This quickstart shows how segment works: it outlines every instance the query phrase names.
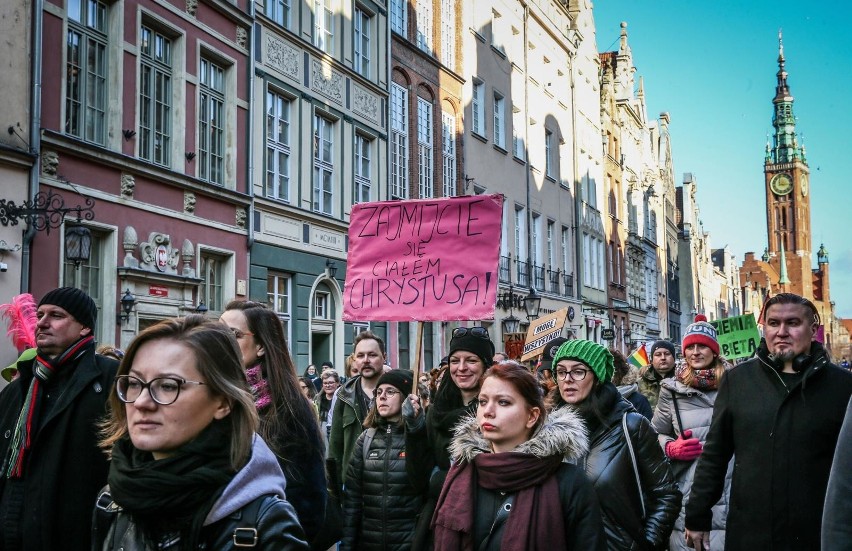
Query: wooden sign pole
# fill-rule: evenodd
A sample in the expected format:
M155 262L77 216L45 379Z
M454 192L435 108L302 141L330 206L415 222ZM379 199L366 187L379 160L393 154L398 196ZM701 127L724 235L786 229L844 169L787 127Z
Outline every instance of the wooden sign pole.
M423 339L424 321L417 321L417 329L416 348L414 365L412 370L413 374L413 384L412 393L419 396L419 389L418 385L423 346Z

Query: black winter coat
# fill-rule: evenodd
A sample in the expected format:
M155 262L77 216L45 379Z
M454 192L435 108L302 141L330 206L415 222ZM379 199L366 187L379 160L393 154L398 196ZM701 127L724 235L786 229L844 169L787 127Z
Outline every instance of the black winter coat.
M24 471L24 500L21 527L24 549L31 551L44 551L60 549L64 551L89 551L91 544L91 512L99 490L106 484L108 468L107 456L97 447L97 423L107 412L106 402L119 364L115 360L95 355L93 348L79 359L65 390L57 400L35 436ZM4 473L12 435L33 375L31 361L18 363L20 377L10 383L0 394L0 454ZM0 479L0 492L7 480L3 475Z
M606 418L604 422L586 417L589 433L589 453L585 460L585 471L595 488L601 508L608 550L664 549L681 508L682 494L678 489L668 462L659 445L657 435L646 418L634 411L630 403L622 398L610 382L598 388ZM622 419L625 415L636 459L645 507L645 517L631 457L623 429Z
M416 524L423 505L430 472L426 471L415 475L407 464L413 461L406 446L406 428L382 420L367 445L366 462L364 448L370 431L363 432L359 437L349 464L343 502L345 523L341 550L387 550L406 551L411 548ZM426 438L422 427L412 427L422 437Z
M811 359L799 381L788 390L772 363L764 342L760 344L756 358L732 368L721 380L708 436L696 469L690 498L686 506L686 527L691 530L709 531L711 523L711 509L721 496L728 463L732 455L736 454L727 519L726 550L752 549L795 550L820 549L820 527L828 479L836 444L848 402L852 393L852 374L830 363L822 345L813 342L810 353Z

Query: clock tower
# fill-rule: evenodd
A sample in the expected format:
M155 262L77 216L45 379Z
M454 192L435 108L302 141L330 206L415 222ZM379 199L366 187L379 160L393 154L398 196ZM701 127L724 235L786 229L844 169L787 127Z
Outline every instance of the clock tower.
M804 146L798 143L793 112L793 100L787 80L781 32L779 30L779 50L776 92L773 101L774 112L772 121L774 130L771 144L767 142L764 166L769 263L779 274L784 273L783 281L773 282L785 286L784 290L808 297L813 296L813 288L811 264L811 238L809 173Z

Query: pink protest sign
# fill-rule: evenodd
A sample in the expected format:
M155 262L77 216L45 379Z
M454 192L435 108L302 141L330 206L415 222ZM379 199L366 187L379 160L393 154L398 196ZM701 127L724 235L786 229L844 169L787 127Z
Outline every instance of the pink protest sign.
M446 199L374 202L354 205L350 219L349 238L343 320L348 321L432 321L493 319L497 293L497 271L500 245L503 197L499 195L481 195Z

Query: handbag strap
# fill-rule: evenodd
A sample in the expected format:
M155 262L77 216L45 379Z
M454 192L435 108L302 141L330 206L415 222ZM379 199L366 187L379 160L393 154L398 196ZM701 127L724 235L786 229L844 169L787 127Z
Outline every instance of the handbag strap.
M496 513L494 521L488 534L482 541L479 547L479 551L483 551L488 548L488 545L494 534L496 529L506 521L511 511L514 499L514 494L507 495Z
M639 492L640 502L642 509L642 518L644 519L646 515L643 492L635 454L632 441L627 424L627 413L624 413L622 420L622 426L631 459L633 470Z
M671 394L674 408L679 430L675 430L679 437L683 430L683 424L678 403L677 394L674 390L668 389Z

